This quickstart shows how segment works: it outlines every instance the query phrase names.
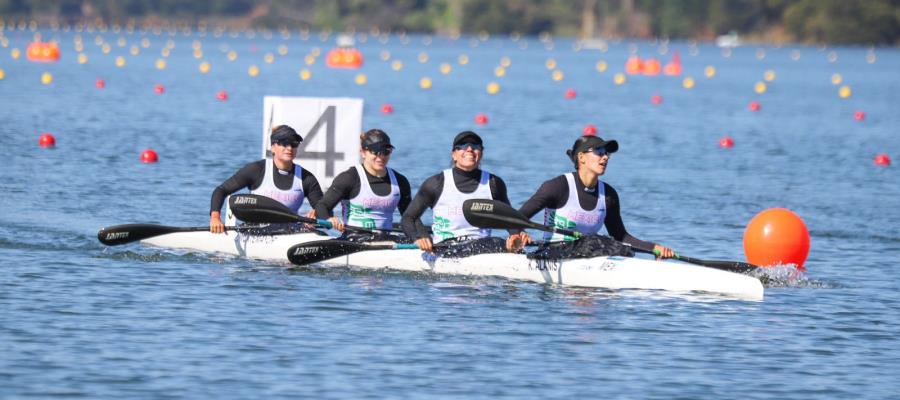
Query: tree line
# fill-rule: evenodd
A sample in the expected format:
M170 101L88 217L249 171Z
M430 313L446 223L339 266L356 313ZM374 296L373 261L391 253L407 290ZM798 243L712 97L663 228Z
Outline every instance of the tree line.
M454 34L477 33L535 35L545 33L562 36L587 37L619 37L688 39L707 40L732 31L752 40L775 42L900 45L900 0L532 0L199 0L0 0L0 17L8 23L22 18L73 23L80 21L119 23L129 20L144 21L162 21L171 19L189 23L204 21L242 28L277 27L341 30L351 29L366 30L377 28L381 30Z

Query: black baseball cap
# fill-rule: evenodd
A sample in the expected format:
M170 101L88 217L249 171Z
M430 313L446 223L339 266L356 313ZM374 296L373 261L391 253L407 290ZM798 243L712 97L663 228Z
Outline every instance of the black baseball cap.
M597 136L591 135L586 135L578 138L573 145L571 149L566 151L566 153L574 162L578 153L589 151L596 148L606 148L608 153L613 153L617 151L619 147L618 142L615 140L606 141Z
M466 143L471 143L481 145L483 146L483 140L479 135L474 132L470 131L463 131L456 135L453 141L452 146L454 147L459 144Z
M270 137L272 145L276 143L283 145L289 145L294 146L298 144L303 140L301 136L292 128L286 125L279 125L273 129Z
M376 152L381 151L388 148L392 149L396 148L391 143L389 136L383 131L379 129L371 129L362 135L361 148Z

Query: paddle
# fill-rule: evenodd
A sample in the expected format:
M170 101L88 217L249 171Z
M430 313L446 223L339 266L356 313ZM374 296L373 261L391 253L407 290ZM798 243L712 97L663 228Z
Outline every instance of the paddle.
M579 238L585 235L575 231L543 225L531 221L507 204L498 201L487 199L470 199L463 202L463 214L467 221L474 226L483 228L502 229L533 229L548 232L558 233ZM758 270L759 267L752 264L736 261L703 260L676 254L675 259L690 263L731 272L744 273ZM655 254L651 251L632 247L634 250L646 253Z
M237 195L232 195L229 200L229 205L232 212L237 218L247 222L258 223L292 223L297 222L313 224L321 226L329 229L333 228L331 222L327 220L309 218L298 215L278 201L264 196L249 194L239 194ZM350 231L371 233L372 232L401 232L400 230L394 229L385 230L364 228L345 225L345 229Z
M363 251L372 250L415 249L419 248L414 244L391 243L377 244L371 244L355 242L337 239L306 242L295 245L288 249L287 256L290 262L297 265L304 265L314 263Z
M150 224L123 224L102 228L98 233L98 240L102 243L109 246L120 245L153 237L170 233L183 232L209 231L210 227L178 227ZM225 230L234 230L239 231L255 227L242 227L226 226Z

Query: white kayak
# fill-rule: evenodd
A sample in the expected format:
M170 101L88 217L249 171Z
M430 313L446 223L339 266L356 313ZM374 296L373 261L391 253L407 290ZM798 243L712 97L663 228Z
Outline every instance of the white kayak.
M755 277L686 263L617 256L552 261L528 259L524 254L498 253L482 254L459 258L438 257L415 249L377 250L364 251L320 262L320 266L379 270L385 269L471 276L495 276L509 279L570 286L615 289L639 289L714 293L747 300L763 300L764 288L759 279ZM269 261L287 262L287 251L292 245L328 238L314 233L299 233L276 235L253 235L241 233L212 234L208 232L179 232L146 239L141 243L158 247L226 254Z

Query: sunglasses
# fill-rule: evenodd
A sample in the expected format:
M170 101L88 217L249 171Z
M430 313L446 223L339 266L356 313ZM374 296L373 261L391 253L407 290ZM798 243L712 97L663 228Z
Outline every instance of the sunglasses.
M598 156L602 156L610 154L605 147L602 147L598 148L594 148L589 150L589 151Z
M483 145L474 143L461 143L453 146L454 151L459 150L464 150L470 147L471 147L473 151L479 151L483 150Z
M289 147L296 148L298 147L300 143L299 142L285 141L277 141L274 143L284 147Z
M365 149L376 156L389 156L393 153L393 148L388 147L386 148L376 150L368 149L369 148Z

